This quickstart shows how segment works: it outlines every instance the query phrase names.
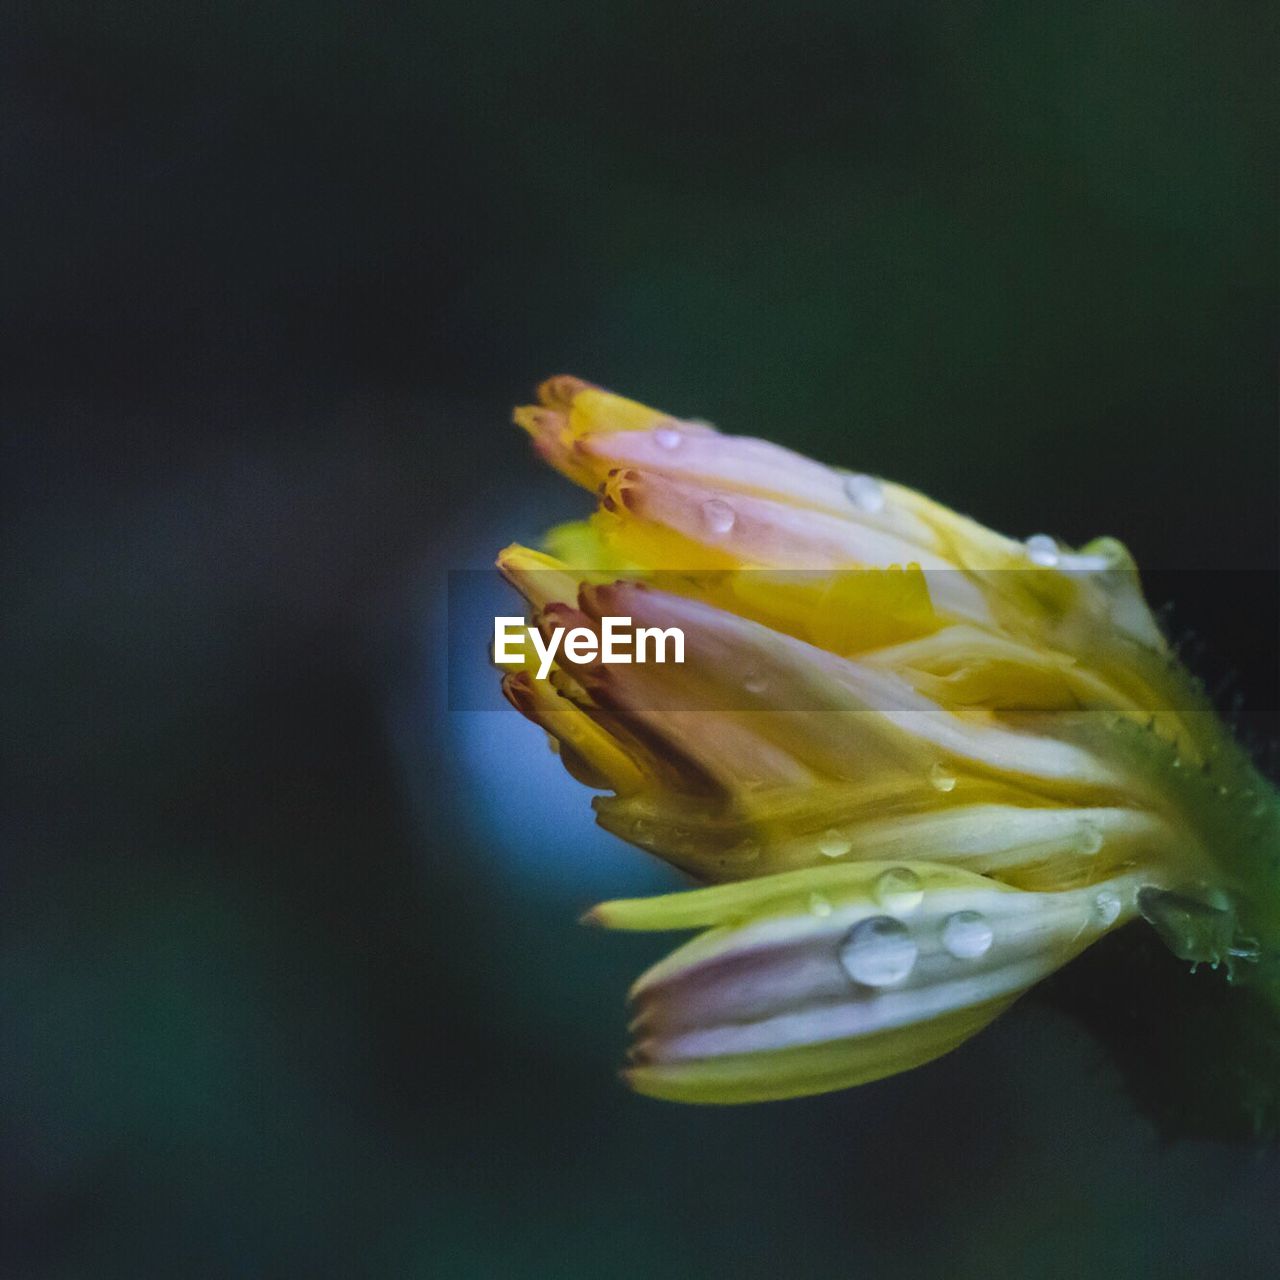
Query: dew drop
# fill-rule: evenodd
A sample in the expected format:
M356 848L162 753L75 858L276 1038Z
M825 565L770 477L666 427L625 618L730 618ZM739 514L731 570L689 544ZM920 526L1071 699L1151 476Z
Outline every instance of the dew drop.
M656 429L653 433L654 442L661 448L665 450L675 450L682 444L683 436L679 430L671 426L664 426Z
M940 763L934 763L929 770L929 782L938 792L949 793L955 789L957 782L956 776Z
M748 839L742 841L732 849L731 853L735 859L745 862L752 862L757 860L761 853L761 847L757 842Z
M944 948L954 957L960 959L976 959L985 954L991 947L994 936L992 926L979 911L965 910L951 914L943 924L941 938Z
M1113 890L1105 889L1098 892L1093 899L1093 914L1096 921L1101 927L1108 927L1114 923L1121 913L1122 905L1120 895Z
M1081 554L1075 559L1099 562L1097 571L1108 573L1104 583L1109 586L1118 584L1123 580L1111 571L1134 567L1128 552L1122 543L1111 537L1101 537L1092 540L1083 548Z
M746 692L753 695L763 694L767 688L767 681L759 672L749 671L744 678L743 685Z
M1056 567L1060 560L1060 553L1056 542L1052 537L1042 534L1037 534L1027 539L1024 545L1029 558L1034 564L1044 567Z
M823 833L818 844L819 851L825 858L839 858L848 853L851 847L851 841L840 832L833 828Z
M877 916L864 919L850 931L841 946L839 956L841 964L851 979L865 986L879 988L893 985L907 978L915 963L918 949L906 925L890 916Z
M826 917L830 915L833 909L830 901L821 894L814 892L809 896L808 905L810 913L817 917Z
M1090 820L1085 820L1080 823L1076 837L1076 846L1079 852L1086 855L1092 855L1097 853L1102 849L1104 842L1102 831L1096 823Z
M719 499L711 499L702 504L702 519L711 533L719 535L727 534L733 529L735 522L735 514L732 508L725 502Z
M863 474L853 474L845 477L843 487L846 495L855 507L862 511L874 514L883 510L885 503L884 491L880 483L874 477Z
M915 909L923 899L923 884L919 876L908 867L894 867L882 873L875 881L873 891L874 898L881 907L896 914L904 914Z

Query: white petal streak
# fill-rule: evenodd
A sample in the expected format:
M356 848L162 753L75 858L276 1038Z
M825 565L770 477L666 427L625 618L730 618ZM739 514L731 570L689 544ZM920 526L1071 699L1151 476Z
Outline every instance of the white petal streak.
M650 1063L665 1063L837 1041L921 1023L950 1012L1010 998L1047 975L1103 933L1133 916L1137 882L1119 878L1088 889L1054 893L1027 892L979 882L929 890L922 904L901 919L886 916L866 896L830 903L827 914L815 915L800 903L738 926L713 929L690 942L645 974L634 988L641 1056ZM880 920L899 932L898 942L910 948L905 972L888 980L874 974L866 982L844 959L848 942L870 920L874 929ZM1099 911L1099 894L1115 895L1119 911Z
M1051 960L1036 958L996 969L956 978L927 987L880 993L869 999L851 998L837 1004L806 1008L747 1023L726 1023L644 1043L646 1055L662 1063L753 1052L777 1050L858 1037L926 1021L953 1010L981 1005L998 997L1014 995L1030 987L1058 966Z

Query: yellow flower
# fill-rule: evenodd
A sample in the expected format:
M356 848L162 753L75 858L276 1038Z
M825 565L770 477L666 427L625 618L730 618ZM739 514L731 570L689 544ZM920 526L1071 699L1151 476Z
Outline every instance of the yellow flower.
M599 908L601 921L626 927L716 926L645 977L636 990L643 1038L636 1086L668 1096L719 1102L785 1096L854 1083L925 1061L970 1035L1018 994L1107 929L1141 911L1180 956L1267 973L1280 928L1270 855L1278 843L1275 795L1228 736L1161 636L1124 547L1106 538L1073 552L1041 534L1022 543L996 534L899 485L829 468L766 441L723 436L705 423L682 421L570 378L553 378L516 417L547 461L600 496L591 518L551 531L543 551L509 546L498 560L544 632L579 626L599 636L606 616L685 636L684 662L613 664L559 654L547 681L527 662L509 663L503 686L514 706L548 730L572 774L595 789L599 823L706 882L744 882L664 900ZM857 936L913 963L891 981L866 983L846 960ZM876 907L876 891L897 876L923 885L911 917ZM947 922L978 916L988 949L964 956L946 947Z

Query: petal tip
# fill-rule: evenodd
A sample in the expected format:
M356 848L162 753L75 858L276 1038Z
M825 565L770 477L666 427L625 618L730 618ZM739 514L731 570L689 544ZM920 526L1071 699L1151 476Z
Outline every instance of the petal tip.
M540 383L537 388L537 394L541 404L550 408L569 409L577 395L584 391L594 389L594 384L572 375L563 374L551 376Z

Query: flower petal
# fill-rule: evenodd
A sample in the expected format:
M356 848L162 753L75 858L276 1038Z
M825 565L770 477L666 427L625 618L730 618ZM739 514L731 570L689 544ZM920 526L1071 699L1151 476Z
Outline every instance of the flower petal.
M707 715L757 707L752 723L810 767L838 778L864 777L878 767L914 769L922 786L933 764L986 771L1075 788L1122 788L1123 782L1095 756L1044 734L1003 728L988 717L964 718L921 695L897 674L839 657L707 604L625 582L583 589L582 611L595 622L607 615L630 617L637 626L681 629L685 637L685 663L593 667L583 678L592 693L607 689L614 702L639 718L656 719L681 711Z
M633 987L637 1064L628 1077L641 1092L687 1101L737 1102L785 1097L863 1082L928 1060L953 1047L1000 1012L1013 998L1136 911L1138 879L1124 876L1084 889L1052 893L1026 892L953 868L926 863L872 862L805 871L642 902L603 903L589 918L617 928L713 926L648 971Z

